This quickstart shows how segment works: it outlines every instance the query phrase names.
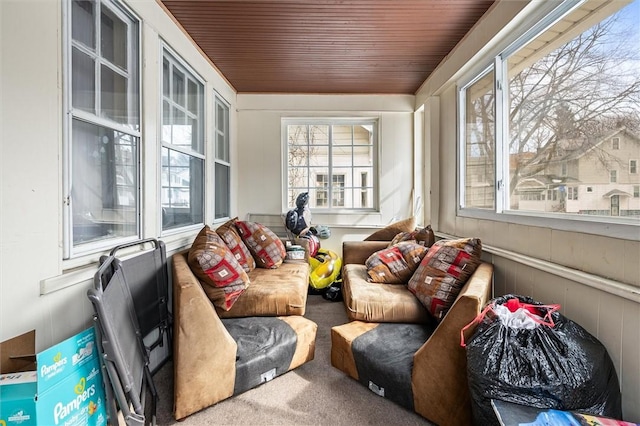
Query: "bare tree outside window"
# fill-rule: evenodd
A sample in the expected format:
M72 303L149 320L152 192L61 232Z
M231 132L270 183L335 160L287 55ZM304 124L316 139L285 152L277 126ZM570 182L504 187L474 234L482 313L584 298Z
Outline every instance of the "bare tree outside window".
M493 72L465 87L466 117L465 207L495 208L486 191L495 183L490 173L496 168L490 163L495 157L495 106L506 108L508 134L504 136L508 168L505 178L507 209L546 212L599 215L609 216L613 209L621 216L640 216L640 202L633 197L633 187L640 182L638 175L630 172L630 160L640 155L640 32L636 22L640 17L640 0L636 0L619 10L606 12L586 2L537 36L502 58L506 81L497 83L506 89L508 97L507 106L493 92ZM594 25L585 25L584 21L596 17L600 20ZM531 195L545 193L554 196L536 197ZM611 204L614 195L617 208L612 209ZM586 194L578 198L573 192ZM609 6L623 5L620 1Z

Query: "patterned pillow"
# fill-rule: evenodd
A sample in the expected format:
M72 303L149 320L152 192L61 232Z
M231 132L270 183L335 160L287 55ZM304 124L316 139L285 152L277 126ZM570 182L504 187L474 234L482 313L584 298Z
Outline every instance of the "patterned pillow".
M381 229L373 233L364 239L364 241L391 241L398 233L403 232L408 232L412 231L415 227L416 219L413 217L398 221L388 225Z
M432 316L438 321L442 319L454 302L463 286L479 265L482 248L480 239L474 238L452 240L440 240L430 247L408 284L409 289L427 309Z
M390 247L400 242L405 241L410 241L414 240L418 243L426 247L431 247L435 242L435 236L433 231L430 225L428 225L420 230L416 230L409 232L402 232L396 235L392 240L389 245Z
M259 223L242 221L236 221L235 224L242 239L244 241L256 262L257 266L263 268L276 268L281 265L286 256L286 250L281 240L269 229L265 226Z
M188 263L194 273L203 283L207 284L204 289L214 305L228 311L240 295L248 288L250 281L247 274L218 234L205 225L196 238L189 252Z
M367 268L368 280L370 282L393 284L404 284L409 280L429 249L413 241L398 242L395 246L378 251L374 253L366 260L365 264Z
M239 264L240 264L247 273L252 271L257 266L249 250L238 233L235 223L237 217L228 221L216 229L216 233L223 239L229 249L234 255Z

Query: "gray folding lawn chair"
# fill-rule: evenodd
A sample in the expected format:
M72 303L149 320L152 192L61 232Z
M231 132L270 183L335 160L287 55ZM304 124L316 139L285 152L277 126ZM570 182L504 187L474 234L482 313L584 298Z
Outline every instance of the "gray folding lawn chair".
M130 290L140 330L149 360L149 369L153 375L172 355L171 327L172 321L169 309L168 274L164 242L154 239L146 239L117 246L111 250L110 255L116 257L113 263L113 267L122 269L125 281ZM137 245L141 251L131 255L118 256Z
M108 408L111 424L118 424L118 414L115 405L116 401L127 426L151 424L155 425L157 394L149 368L147 352L143 342L131 293L124 276L124 270L117 266L115 257L111 254L101 265L94 277L94 288L88 290L87 294L95 310L94 316L98 346L101 356ZM146 421L146 400L147 392L151 394L150 421Z

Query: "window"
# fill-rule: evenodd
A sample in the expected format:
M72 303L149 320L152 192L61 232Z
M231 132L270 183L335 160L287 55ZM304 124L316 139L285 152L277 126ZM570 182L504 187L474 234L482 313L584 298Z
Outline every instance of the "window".
M640 198L640 185L634 185L633 188L633 198Z
M464 92L465 97L462 102L464 106L464 156L465 184L463 189L464 193L463 197L465 206L482 209L495 209L495 201L495 97L493 88L494 74L493 69L490 69L467 87Z
M283 120L283 134L285 138L287 165L286 185L287 191L287 208L294 208L296 197L303 192L309 192L309 208L332 210L343 209L363 209L372 210L377 207L374 203L375 185L371 178L377 169L377 121L368 119L334 119L330 120L294 119Z
M161 194L162 227L163 231L179 228L204 222L204 95L204 84L174 55L165 48L163 52L162 79L162 103Z
M231 169L229 150L230 152L229 115L229 105L222 99L216 95L215 98L215 188L215 219L230 218L230 167Z
M139 154L140 138L139 20L126 10L107 0L90 1L72 0L66 12L69 29L67 42L69 54L66 59L65 76L69 90L66 102L64 191L67 197L64 206L65 227L64 257L68 258L113 246L117 243L138 238L140 231L139 213L140 185Z
M619 150L620 148L620 138L616 137L615 137L613 138L612 139L612 150Z
M626 198L630 188L621 184L617 169L629 163L630 183L640 183L637 177L637 161L629 158L640 150L640 120L629 108L636 103L635 89L640 83L640 69L635 64L638 48L627 40L640 38L640 29L633 23L640 9L640 0L625 4L611 1L606 8L596 7L597 0L546 2L547 16L532 21L532 27L521 36L503 43L504 49L482 70L466 77L458 88L459 152L459 202L461 214L482 217L492 214L562 218L584 221L587 215L600 217L587 220L607 222L606 216L625 216L619 223L638 224L640 218L625 201L611 206L610 201L615 194ZM547 194L537 198L531 194Z

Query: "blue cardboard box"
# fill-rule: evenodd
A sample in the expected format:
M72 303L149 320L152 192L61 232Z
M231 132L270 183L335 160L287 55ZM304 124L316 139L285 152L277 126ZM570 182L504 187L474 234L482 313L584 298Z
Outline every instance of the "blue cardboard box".
M96 356L92 358L73 369L63 378L57 381L57 384L42 392L39 391L36 405L37 419L39 425L92 426L99 426L106 425L107 421L105 398L99 360Z
M92 426L107 425L106 403L99 356L96 345L94 328L89 328L33 356L35 345L35 332L30 332L0 344L0 363L3 374L0 381L0 426L28 425L65 426L85 425Z
M35 398L37 390L37 375L35 371L23 372L0 374L0 426L23 425L31 425L36 424L36 415Z

